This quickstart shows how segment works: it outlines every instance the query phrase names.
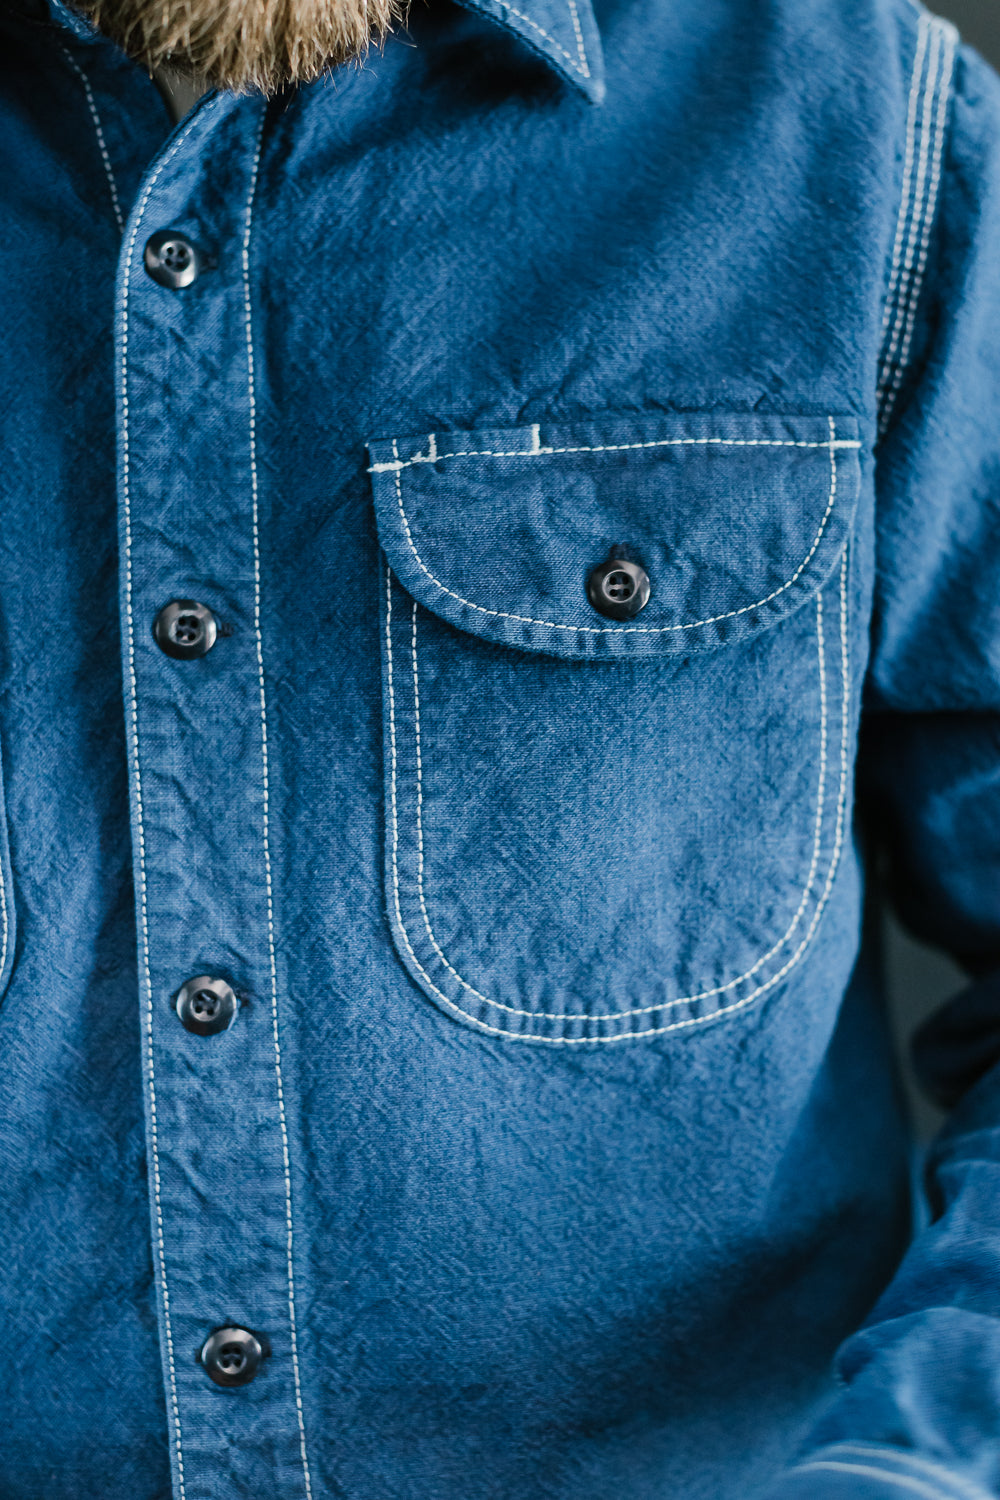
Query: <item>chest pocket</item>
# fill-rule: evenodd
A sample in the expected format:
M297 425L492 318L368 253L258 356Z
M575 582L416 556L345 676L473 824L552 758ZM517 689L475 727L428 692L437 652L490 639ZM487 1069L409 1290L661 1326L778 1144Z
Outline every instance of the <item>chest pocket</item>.
M420 989L451 1016L504 1039L568 1045L652 1037L741 1011L782 984L806 954L828 903L846 832L850 725L847 548L859 485L859 443L853 419L713 414L614 419L566 428L530 427L395 439L369 445L377 524L387 563L383 593L387 904L398 955ZM624 559L649 577L648 603L632 618L607 618L589 601L588 580L607 559Z

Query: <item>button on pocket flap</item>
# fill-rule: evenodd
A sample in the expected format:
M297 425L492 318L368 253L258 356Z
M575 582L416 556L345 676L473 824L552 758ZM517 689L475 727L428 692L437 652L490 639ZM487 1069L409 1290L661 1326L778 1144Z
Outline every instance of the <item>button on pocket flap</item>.
M609 419L561 428L547 424L393 439L369 444L379 537L394 573L418 602L448 622L483 638L565 657L596 658L683 655L747 638L788 616L821 588L843 550L858 496L860 447L856 420L841 416L770 416L731 413Z

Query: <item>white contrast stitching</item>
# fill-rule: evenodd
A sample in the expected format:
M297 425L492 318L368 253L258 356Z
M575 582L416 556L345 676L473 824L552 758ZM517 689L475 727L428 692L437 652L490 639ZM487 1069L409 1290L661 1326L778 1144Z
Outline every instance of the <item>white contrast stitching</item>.
M888 1448L875 1444L838 1442L834 1447L827 1449L827 1453L846 1454L859 1458L882 1457L923 1470L928 1477L935 1479L947 1478L950 1485L959 1486L962 1496L968 1496L970 1500L985 1500L980 1486L970 1484L965 1478L948 1473L938 1464L930 1462L912 1451Z
M895 302L885 310L894 315L891 335L883 363L882 380L888 382L898 348L904 320L906 303L912 280L914 247L919 234L929 143L926 129L922 133L915 189L913 185L913 159L916 143L918 108L922 99L925 119L929 101L933 100L940 48L940 35L927 18L920 23L911 89L911 103L916 89L916 108L911 112L908 103L906 153L906 163L909 167L909 177L904 173L904 194L899 218L907 223L906 244L895 286ZM923 71L928 39L932 42L925 81Z
M451 966L437 942L431 926L425 898L424 869L422 754L420 718L420 704L417 641L417 604L415 600L412 605L411 647L414 700L414 731L416 766L417 810L416 820L418 861L418 894L424 926L429 940L442 963L464 987L481 999L486 999L470 987Z
M582 65L559 43L534 20L503 0L499 0L500 8L505 12L524 22L531 27L557 50L574 70L586 78L590 78L590 71L587 65L585 55ZM582 50L582 37L579 43ZM579 24L577 20L577 29Z
M572 23L577 43L581 71L589 78L590 74L589 64L585 50L583 36L577 7L576 0L568 0Z
M882 333L884 338L888 333L893 317L896 295L901 274L903 245L911 205L912 179L916 134L916 122L929 29L925 16L920 21L908 102L901 198L892 255L890 278L883 315Z
M83 69L64 44L60 42L60 49L69 65L79 78L83 86L96 134L109 188L119 232L124 234L124 222L114 174L100 118L89 79Z
M744 1009L779 983L795 968L812 941L831 893L842 853L849 774L848 738L850 723L850 668L847 629L847 546L841 557L840 582L840 609L842 693L840 771L834 846L824 887L808 928L795 952L771 978L740 1000L701 1016L693 1017L661 1027L651 1027L607 1037L548 1037L491 1026L459 1007L434 983L414 952L402 917L398 863L397 759L392 644L392 572L386 568L386 615L387 689L390 719L390 756L391 858L394 906L398 933L415 968L430 990L448 1010L486 1034L544 1045L596 1045L644 1038L701 1025ZM565 1019L592 1021L595 1017L576 1015ZM552 1019L543 1012L531 1012L531 1018ZM624 1011L613 1019L626 1018L639 1012ZM495 1009L510 1010L494 1001L485 1001ZM670 1002L649 1009L656 1011L669 1009Z
M403 501L400 464L393 466L398 507L407 543L415 561L429 581L442 593L482 615L540 626L548 629L590 635L661 635L699 628L743 616L773 601L793 585L807 568L819 545L834 507L837 490L836 452L845 444L836 438L836 428L832 418L828 418L831 438L825 443L808 444L812 447L828 449L831 461L831 481L828 502L818 530L806 555L790 578L778 588L750 605L696 621L658 627L648 626L597 627L585 625L569 625L486 608L467 599L448 588L433 575L417 551L411 532ZM393 454L398 457L397 442L393 440Z
M126 253L123 277L121 383L122 417L122 491L125 538L125 584L132 755L135 770L136 814L140 883L140 918L143 972L146 989L146 1035L150 1104L150 1132L157 1253L163 1309L169 1383L168 1398L168 1420L173 1424L179 1500L186 1500L181 1427L166 1264L159 1163L153 1040L153 994L150 965L150 949L138 715L138 692L135 659L135 636L132 597L132 535L131 522L128 381L128 298L133 255L141 221L156 182L196 123L194 116L177 136L170 150L153 171L135 215L133 228Z
M956 42L955 33L949 28L944 37L944 60L942 66L942 86L939 93L934 128L934 141L931 156L931 170L925 210L900 351L886 399L882 421L884 425L890 420L909 361L919 304L928 260L931 234L935 220L940 184L945 133Z
M406 460L395 459L391 462L380 462L370 465L368 473L394 472L411 467L467 457L506 458L530 458L583 453L620 452L673 447L704 446L830 449L830 439L811 441L783 440L740 440L717 437L695 438L677 438L631 443L558 447L542 446L539 439L539 424L532 424L532 447L526 450L464 450L441 454L436 451L436 434L429 435L427 454L417 454ZM833 445L837 449L859 449L862 445L859 440L837 439ZM398 453L398 444L393 443L394 454Z
M831 1460L817 1460L812 1462L796 1466L792 1473L807 1473L819 1471L859 1475L874 1478L907 1490L928 1500L954 1500L953 1496L949 1497L944 1490L933 1488L914 1478L879 1467Z
M254 631L258 671L262 768L262 828L267 914L267 936L269 960L274 1061L285 1192L286 1232L286 1256L290 1342L301 1461L307 1500L313 1500L307 1452L297 1336L294 1267L294 1235L290 1157L284 1097L279 1026L273 888L270 843L268 727L261 621L261 575L255 374L249 256L252 230L252 217L261 157L266 106L262 109L248 195L242 253L249 406L249 439L254 569Z
M892 333L881 359L877 392L880 434L886 432L907 369L927 263L940 186L945 131L958 35L952 24L921 15L907 118L906 157L902 199L898 219L892 271L883 318L883 332L892 320ZM915 189L910 192L917 120L916 101L922 90L921 139ZM900 267L896 261L904 226L910 223ZM925 80L922 71L928 36L932 37ZM915 204L911 215L911 196Z
M926 210L925 189L930 146L930 126L938 77L941 48L941 34L937 27L931 27L931 46L927 69L927 82L924 87L920 150L914 192L915 206L910 222L891 341L886 357L887 379L893 370L914 281L914 255L921 228L923 214Z
M922 1468L932 1477L940 1477L942 1471L939 1465L933 1464L912 1451L905 1449L898 1449L862 1442L836 1442L825 1449L826 1453L847 1454L857 1457L884 1457L900 1463L906 1463ZM812 1458L809 1462L819 1461Z
M4 974L6 967L9 939L9 921L7 891L7 882L5 873L0 869L0 916L2 916L2 947L0 947L0 977Z
M0 946L0 976L5 974L9 942L9 921L6 873L0 868L0 919L2 919L2 946ZM8 861L10 857L10 852L8 848Z

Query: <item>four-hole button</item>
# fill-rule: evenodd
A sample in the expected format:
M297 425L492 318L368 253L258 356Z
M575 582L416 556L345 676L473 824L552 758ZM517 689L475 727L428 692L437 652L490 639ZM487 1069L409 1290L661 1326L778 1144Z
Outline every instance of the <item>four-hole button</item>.
M587 582L587 596L592 607L603 616L616 620L627 620L633 618L645 607L650 595L650 581L645 569L638 564L624 558L612 556L590 571Z
M166 604L156 615L153 626L154 637L161 650L170 657L178 659L193 659L203 656L213 648L218 636L218 624L212 611L202 603L189 599L178 599Z
M250 1383L258 1373L264 1354L260 1340L249 1330L238 1326L229 1326L215 1330L207 1339L200 1352L200 1360L210 1379L221 1387L238 1387Z
M148 275L160 285L173 290L178 290L188 286L197 278L202 268L202 259L197 248L187 236L176 230L157 231L147 240L144 251L144 265Z
M236 1018L238 1003L233 987L224 979L206 975L200 975L185 982L178 993L175 1004L177 1014L186 1030L198 1036L215 1035L228 1029Z

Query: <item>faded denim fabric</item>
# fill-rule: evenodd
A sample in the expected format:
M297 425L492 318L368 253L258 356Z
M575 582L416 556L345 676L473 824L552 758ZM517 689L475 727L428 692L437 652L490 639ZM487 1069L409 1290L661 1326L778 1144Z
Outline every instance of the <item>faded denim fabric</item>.
M1000 587L1000 85L948 26L902 0L596 0L432 0L368 63L271 101L210 95L175 132L151 81L67 11L23 0L0 16L0 176L4 219L0 508L0 983L0 1498L14 1500L752 1500L978 1500L1000 1493ZM920 1040L925 1074L957 1107L931 1161L933 1222L909 1246L908 1137L884 1023L876 924L866 920L866 878L885 869L901 913L979 976ZM587 574L616 548L649 571L650 603L632 621L608 621L587 603ZM197 1360L208 1333L231 1322L256 1331L267 1355L253 1384L222 1390ZM210 606L221 636L200 661L170 660L153 642L153 616L178 597ZM196 974L226 977L241 1001L233 1028L205 1038L182 1029L173 1002ZM193 285L174 292L145 274L143 244L158 229L183 230L209 259Z

